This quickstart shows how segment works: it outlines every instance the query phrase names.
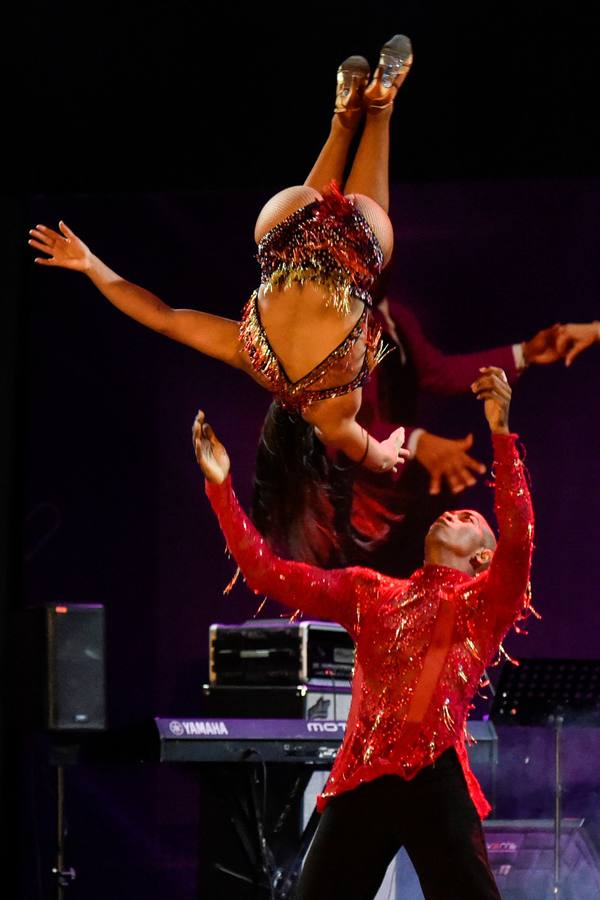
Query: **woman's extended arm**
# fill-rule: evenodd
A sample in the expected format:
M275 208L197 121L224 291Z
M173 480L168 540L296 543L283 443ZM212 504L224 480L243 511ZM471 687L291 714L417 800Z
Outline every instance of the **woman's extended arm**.
M356 389L350 393L337 398L323 400L312 404L303 414L303 418L315 427L316 434L323 443L341 451L350 459L373 471L382 472L395 469L396 464L403 463L409 454L408 450L402 449L404 438L404 427L397 428L383 441L378 441L359 425L355 417L359 411L362 397L362 389Z
M226 318L190 309L173 309L149 291L122 278L102 262L64 223L59 222L60 233L40 224L31 230L29 244L50 257L36 258L35 262L41 265L60 267L84 273L98 289L117 309L149 328L237 368L247 368L245 357L239 342L239 323Z

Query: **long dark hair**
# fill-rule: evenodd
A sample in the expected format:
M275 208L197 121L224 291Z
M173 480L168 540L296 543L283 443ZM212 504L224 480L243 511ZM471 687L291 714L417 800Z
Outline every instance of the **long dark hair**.
M357 498L355 479L359 469L342 455L331 454L315 434L314 428L299 415L273 401L266 415L257 450L252 511L252 519L273 550L284 557L329 568L368 563L369 552L388 533L390 514L375 501L376 512L371 504L368 527L357 527L353 519L353 504ZM361 506L360 525L364 526L364 502Z

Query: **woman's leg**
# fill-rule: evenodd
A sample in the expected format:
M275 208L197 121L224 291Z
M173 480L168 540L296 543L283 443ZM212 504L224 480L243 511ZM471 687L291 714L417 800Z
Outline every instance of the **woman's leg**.
M365 103L367 110L367 121L345 190L346 193L363 194L375 201L386 214L389 205L388 182L389 140L389 124L394 96L408 71L407 54L411 51L408 39L396 36L383 49L374 79L365 89L369 74L368 62L361 56L353 56L345 60L338 68L335 110L329 135L304 185L286 189L271 199L260 213L255 230L255 238L257 242L272 228L296 210L320 198L319 191L334 179L342 185L349 148L362 116ZM370 210L368 202L363 212L373 228L378 212Z
M320 190L334 179L341 186L343 182L349 149L363 114L363 95L369 76L369 66L367 60L360 56L351 56L338 67L335 108L330 133L314 165L304 184Z
M412 63L412 50L410 40L402 35L396 35L382 49L378 66L371 82L364 92L364 100L367 114L365 127L345 189L346 194L354 193L363 194L376 201L387 214L389 207L389 187L388 180L389 158L389 125L395 97L410 70Z
M362 98L369 75L369 65L363 57L353 56L345 60L338 68L335 109L329 135L304 185L288 188L273 197L265 206L259 215L255 229L255 239L257 243L272 228L296 210L316 200L321 199L319 191L333 180L342 185L349 148L363 113Z
M372 199L387 213L389 208L389 124L394 107L390 106L376 112L367 111L366 122L344 190L345 194L362 194Z
M351 129L344 125L337 114L334 114L329 135L318 157L305 182L306 185L320 190L334 179L340 186L343 182L349 149L357 127Z
M330 133L304 185L287 188L277 194L268 201L260 212L255 228L255 239L257 243L272 228L296 210L321 198L320 190L334 180L341 185L343 178L349 149L359 121L356 117L349 119L343 110L334 112Z

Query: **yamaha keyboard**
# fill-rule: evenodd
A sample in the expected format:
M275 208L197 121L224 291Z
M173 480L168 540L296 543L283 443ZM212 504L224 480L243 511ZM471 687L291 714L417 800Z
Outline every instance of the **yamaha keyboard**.
M333 761L346 731L346 721L287 719L171 718L154 718L154 724L158 745L156 758L164 762L294 762L325 766ZM490 750L495 757L497 736L493 724L488 721L471 721L469 725L469 732L476 742L468 750L471 758L484 754L490 762Z
M296 763L325 769L331 766L346 731L346 721L332 720L223 718L211 717L157 717L140 725L122 730L99 733L83 733L55 734L51 742L53 763L104 762L226 763ZM487 765L493 770L497 762L497 734L490 721L471 721L469 731L477 743L468 747L471 763Z
M322 765L331 764L344 735L346 726L346 721L310 721L298 719L249 719L203 718L189 719L155 718L154 722L158 744L158 760L167 762L289 762Z

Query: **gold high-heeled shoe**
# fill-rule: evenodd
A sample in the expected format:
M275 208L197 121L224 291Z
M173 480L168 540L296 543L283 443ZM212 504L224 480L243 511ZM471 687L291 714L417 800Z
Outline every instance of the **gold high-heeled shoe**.
M369 112L376 112L391 106L400 87L409 73L413 58L411 40L404 35L396 35L385 44L381 51L379 62L372 79L364 92L364 104Z
M334 112L345 127L355 127L363 113L363 96L370 74L369 62L363 57L354 55L347 58L339 67L337 73L336 98Z

